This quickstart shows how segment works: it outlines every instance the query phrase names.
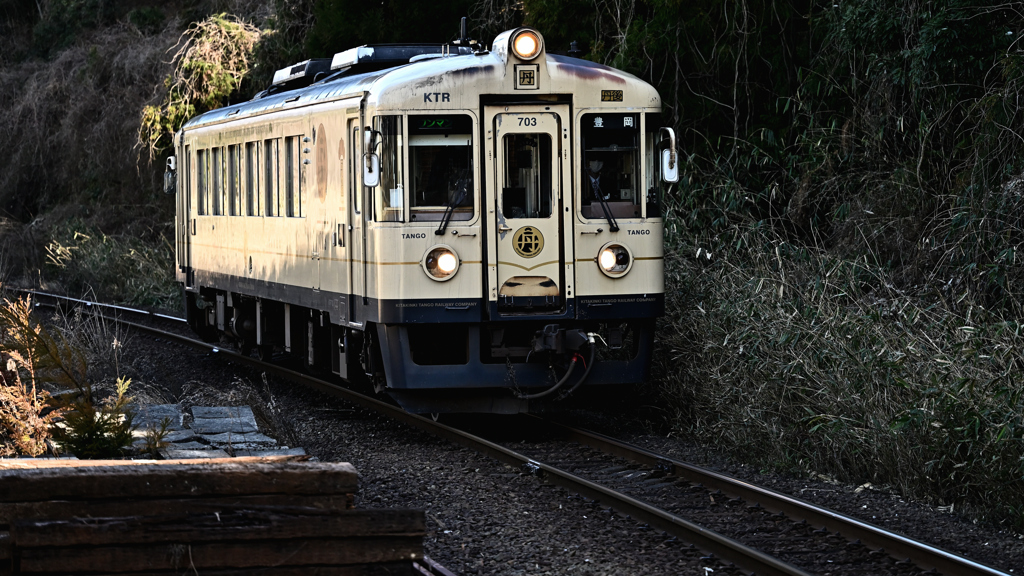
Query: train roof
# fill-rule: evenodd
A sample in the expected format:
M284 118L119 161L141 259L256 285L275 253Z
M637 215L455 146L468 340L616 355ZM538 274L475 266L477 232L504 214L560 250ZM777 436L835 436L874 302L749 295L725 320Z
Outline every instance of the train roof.
M332 60L333 72L307 86L291 89L286 86L307 69L324 76L324 60L310 60L279 71L279 89L273 86L250 101L210 111L190 119L182 128L187 129L254 116L274 111L306 106L366 94L368 105L380 113L388 110L403 111L424 110L435 111L473 109L479 107L481 94L511 95L526 98L547 95L573 94L576 106L583 107L612 104L627 108L660 108L661 101L654 87L629 73L594 62L545 52L542 39L540 53L528 60L519 58L510 46L510 40L523 29L506 31L496 38L490 51L472 51L463 46L413 45L364 46L340 53ZM531 71L535 84L524 89L518 84L523 70ZM359 63L359 54L370 54L371 58ZM386 47L402 46L403 50L381 50ZM376 65L370 61L375 53L379 54ZM427 48L424 52L409 48L416 46Z

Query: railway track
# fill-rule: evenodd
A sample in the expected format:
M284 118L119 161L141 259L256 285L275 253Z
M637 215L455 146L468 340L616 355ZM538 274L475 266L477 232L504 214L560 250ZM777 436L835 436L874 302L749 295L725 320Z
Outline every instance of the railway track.
M407 412L395 406L320 379L186 337L184 319L121 306L112 306L31 291L37 305L56 305L60 302L111 311L122 317L112 319L161 338L219 354L229 361L244 364L320 391L470 449L591 499L689 543L726 565L733 565L744 573L802 575L823 572L845 564L866 574L915 574L928 572L959 576L1010 576L959 556L807 502L627 444L609 437L533 416L523 416L521 421L554 441L518 442L511 446ZM129 316L166 325L171 331L125 319Z

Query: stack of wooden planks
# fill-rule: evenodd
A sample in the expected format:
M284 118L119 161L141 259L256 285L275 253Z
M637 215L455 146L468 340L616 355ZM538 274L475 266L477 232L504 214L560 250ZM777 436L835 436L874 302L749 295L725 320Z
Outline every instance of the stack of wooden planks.
M348 463L301 462L302 457L151 461L0 460L0 574L168 574L239 575L243 574L316 575L413 574L413 561L421 558L425 527L423 511L399 510L356 510L352 504L357 487L357 471Z

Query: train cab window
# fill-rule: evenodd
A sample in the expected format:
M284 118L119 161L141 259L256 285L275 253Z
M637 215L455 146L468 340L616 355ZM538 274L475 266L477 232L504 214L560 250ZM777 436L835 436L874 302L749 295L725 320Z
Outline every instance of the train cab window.
M450 220L469 220L473 217L474 209L472 118L467 115L414 115L409 117L410 189L410 221L441 221L446 212L451 212Z
M260 214L259 209L259 142L247 142L245 146L245 214L248 216L256 216Z
M279 143L280 139L264 139L263 156L264 178L265 212L267 217L281 216L279 199L280 195L278 175L279 149Z
M660 113L647 113L645 117L645 139L646 187L647 192L645 210L645 217L650 218L661 217L666 184L663 180L661 160L661 151L666 147L660 141L661 135L660 130L663 125Z
M593 219L603 219L610 215L614 218L638 218L642 216L643 190L640 186L640 123L638 114L606 113L589 113L582 116L580 128L583 146L581 184L581 211L584 218Z
M552 146L550 135L541 133L532 133L526 134L517 133L505 135L503 142L503 155L505 171L503 180L502 201L502 215L509 219L532 218L547 218L551 216L552 210L553 195L551 162Z
M374 118L374 128L380 135L380 140L377 150L380 156L380 184L373 190L374 214L376 221L400 222L404 220L404 177L402 116L379 116Z
M213 203L212 210L212 215L224 215L224 155L222 147L212 148L211 176L212 184L211 190Z
M231 145L227 147L227 185L228 213L233 216L241 215L241 203L240 156L240 147L237 145Z
M285 200L286 215L290 217L302 217L301 190L301 136L292 136L285 138L285 167L283 177L285 193Z
M208 212L209 180L208 155L208 150L196 150L197 162L197 169L196 173L197 185L197 201L196 206L198 215L206 215Z

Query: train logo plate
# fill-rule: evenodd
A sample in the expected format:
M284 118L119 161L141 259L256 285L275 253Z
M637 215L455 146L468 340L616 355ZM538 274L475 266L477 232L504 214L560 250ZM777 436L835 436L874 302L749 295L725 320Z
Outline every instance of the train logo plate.
M525 226L516 231L513 237L513 246L517 254L524 258L531 258L536 256L543 250L544 240L542 233L537 229L531 226Z

